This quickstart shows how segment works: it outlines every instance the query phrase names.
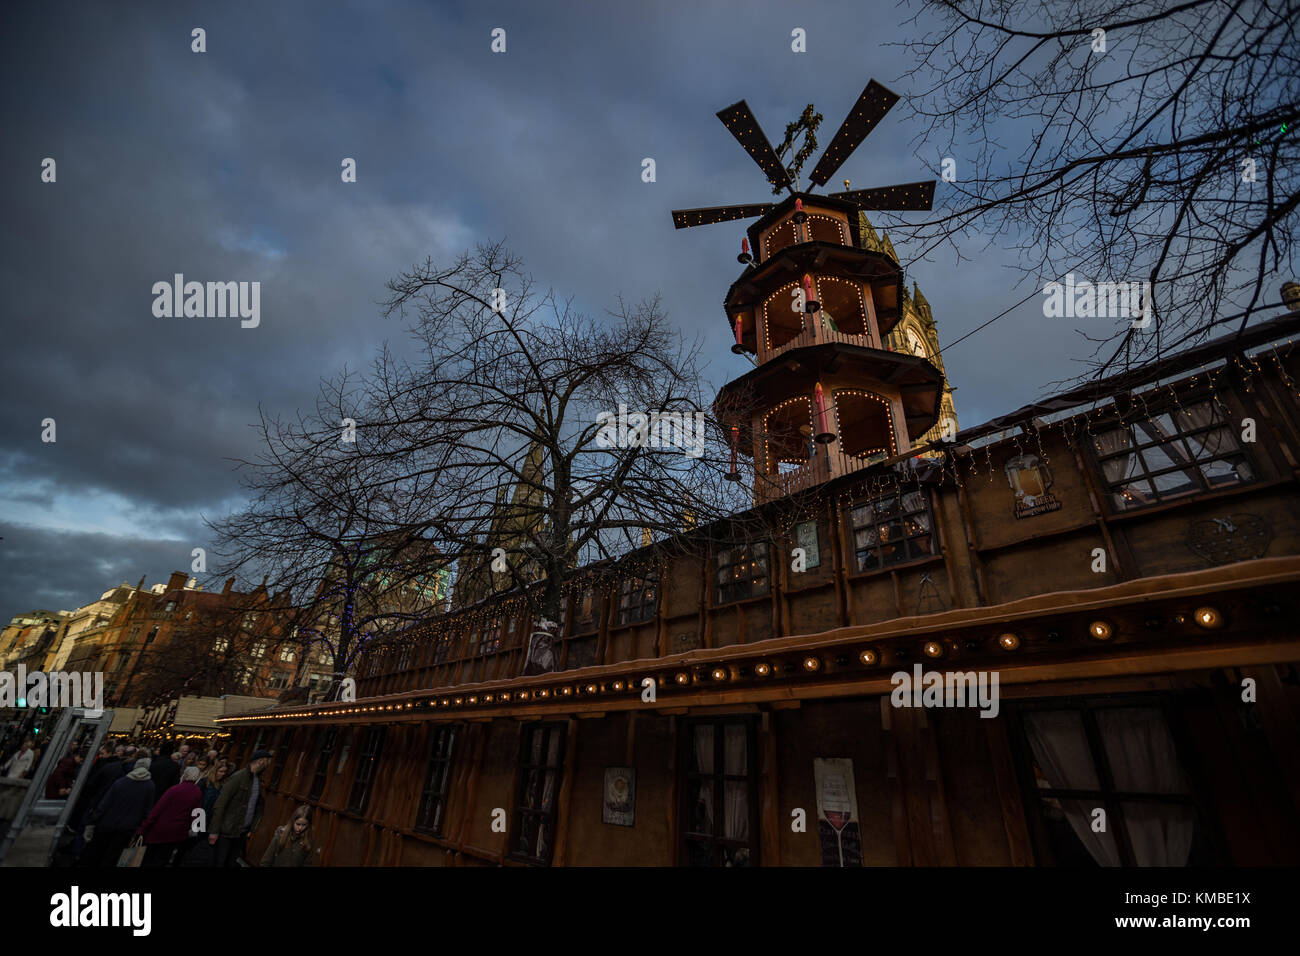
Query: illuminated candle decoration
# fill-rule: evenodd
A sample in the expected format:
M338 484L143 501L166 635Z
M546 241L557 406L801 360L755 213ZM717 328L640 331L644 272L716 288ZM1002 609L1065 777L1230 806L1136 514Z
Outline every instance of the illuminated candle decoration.
M735 354L743 354L745 350L742 340L742 319L741 315L736 315L734 325L735 342L730 350Z
M828 427L825 396L821 385L819 381L815 386L814 395L814 401L816 417L816 428L815 441L821 444L827 444L835 440L836 436Z
M738 426L731 426L731 446L730 469L729 473L725 476L728 481L739 482L741 477L738 471L738 452L739 430Z
M795 211L792 217L792 221L798 224L801 224L807 221L808 217L803 208L802 199L796 199L795 206Z
M818 312L820 308L820 304L814 297L812 279L809 274L805 274L802 278L802 282L805 298L805 313L812 314Z
M753 258L749 250L748 242L746 238L742 238L741 245L741 252L737 257L738 262L742 264L748 264L752 262Z

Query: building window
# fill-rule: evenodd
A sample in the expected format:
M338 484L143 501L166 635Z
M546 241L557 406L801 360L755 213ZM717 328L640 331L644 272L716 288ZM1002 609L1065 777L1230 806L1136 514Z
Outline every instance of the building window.
M715 556L717 592L717 604L724 604L766 594L769 589L768 564L768 546L765 541L731 546L718 551Z
M330 762L338 741L338 728L326 728L318 754L318 761L308 799L312 801L319 800L324 790Z
M164 613L167 614L171 614L174 610L176 605L176 601L170 601L165 604Z
M381 752L386 729L382 727L375 727L368 730L363 741L347 809L352 812L361 813L365 810Z
M682 777L682 861L690 866L754 866L758 865L757 804L757 748L754 722L744 719L718 718L691 722L682 736L681 766L686 769Z
M494 620L483 635L480 647L480 655L489 656L496 654L501 647L503 630L507 631L509 638L513 640L514 635L517 624L517 612L508 612L504 624Z
M1256 476L1239 443L1234 429L1216 400L1205 400L1103 431L1094 438L1094 451L1113 506L1118 511L1131 510L1164 501L1253 481Z
M280 660L283 662L293 662L295 658L295 651L290 647L283 647L280 653Z
M250 651L251 655L254 659L261 659L265 654L266 646L264 641L257 641L253 643Z
M874 570L934 554L928 498L924 491L900 491L851 507L850 516L858 571Z
M657 580L649 575L642 575L629 575L622 578L620 585L617 624L624 625L645 622L655 617L657 602Z
M214 652L219 653L225 653L229 647L229 638L218 638L214 641L213 648Z
M1180 866L1211 864L1217 862L1160 699L1131 697L1100 700L1076 699L1022 703L1016 708L1020 774L1027 799L1032 833L1040 863L1061 866ZM1096 828L1097 810L1105 812L1106 829Z
M274 788L278 787L286 765L296 728L288 727L283 730L281 738L275 752L270 781L270 786Z
M426 775L414 828L438 836L442 836L453 751L457 732L457 725L445 725L435 728L429 754Z
M522 728L519 764L519 782L514 821L514 832L511 839L511 857L541 865L548 864L552 853L555 830L555 805L559 790L564 747L565 724L527 724Z

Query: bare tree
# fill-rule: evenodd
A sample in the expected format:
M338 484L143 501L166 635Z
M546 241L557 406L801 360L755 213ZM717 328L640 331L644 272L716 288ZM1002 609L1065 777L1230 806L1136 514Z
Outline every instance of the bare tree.
M1089 376L1128 368L1206 338L1217 325L1232 323L1242 327L1259 311L1278 304L1277 288L1294 266L1300 149L1294 127L1300 107L1300 8L1294 0L924 0L913 21L922 31L920 39L902 44L916 65L904 76L914 90L909 104L926 126L917 155L955 159L955 179L938 197L947 206L911 231L926 252L966 234L1011 235L1022 252L1025 273L1039 283L1054 281L1071 272L1096 282L1148 281L1153 309L1148 326L1126 321L1098 332ZM971 154L953 144L976 143Z
M672 547L682 529L751 508L750 490L723 478L730 467L730 437L715 422L702 396L697 351L668 320L656 299L630 308L623 303L601 321L580 314L552 292L539 292L514 258L499 244L482 247L441 268L428 261L391 281L384 313L405 318L415 346L404 358L385 345L365 377L344 373L324 383L314 413L289 420L263 415L259 428L265 447L257 460L242 462L250 505L215 523L221 574L265 575L271 590L292 596L281 601L293 640L334 653L336 684L376 642L400 640L446 608L445 577L455 561L457 604L471 603L508 590L523 594L534 617L558 620L565 583L575 570L642 547L647 537Z

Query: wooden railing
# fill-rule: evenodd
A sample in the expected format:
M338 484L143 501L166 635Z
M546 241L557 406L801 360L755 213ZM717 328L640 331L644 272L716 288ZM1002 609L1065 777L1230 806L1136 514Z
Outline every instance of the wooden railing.
M756 482L756 498L759 503L780 499L811 488L833 477L859 470L884 460L886 456L876 455L868 459L847 455L840 451L838 440L826 446L818 445L814 460L799 468L782 474L759 475Z
M871 348L880 348L879 344L871 334L852 334L830 331L822 322L819 314L814 314L807 317L804 328L794 337L778 346L768 349L764 343L760 343L758 358L759 364L764 363L792 349L835 342Z

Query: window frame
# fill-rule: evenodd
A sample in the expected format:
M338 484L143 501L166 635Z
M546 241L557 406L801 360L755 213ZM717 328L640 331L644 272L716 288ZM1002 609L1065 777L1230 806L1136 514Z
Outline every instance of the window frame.
M766 539L742 542L728 542L712 549L710 556L710 572L714 597L714 606L718 607L767 597L772 593L771 566L772 547ZM737 579L734 574L725 585L719 579L723 570L732 571L744 562L747 552L754 551L751 561L758 559L757 550L760 546L763 550L764 572L760 579L764 582L762 591L755 591L754 586L757 578L751 575L748 579ZM730 560L724 563L718 561L724 555L730 556ZM742 582L746 593L738 593Z
M325 727L317 753L317 765L313 775L312 783L308 793L308 800L314 802L320 801L327 787L329 774L329 768L334 753L338 746L340 735L340 727Z
M419 801L416 806L416 815L413 829L437 837L443 837L453 765L457 751L457 740L464 725L457 723L434 725L431 736L426 764L426 771ZM435 774L441 774L440 782L435 784ZM445 747L440 755L439 750L445 739ZM436 814L436 818L430 823L430 817Z
M760 773L758 743L759 728L757 718L749 715L719 715L684 720L679 735L677 760L681 770L678 776L679 828L677 852L679 866L690 866L690 847L692 843L709 845L714 867L726 865L721 856L724 847L747 847L750 852L748 867L759 867L761 858L759 804ZM726 817L715 809L725 807L726 782L743 780L747 786L748 822L749 837L744 842L715 834L699 834L690 830L691 812L690 798L692 781L710 777L713 781L714 831L718 830ZM725 738L727 725L742 725L746 732L746 771L745 775L725 774ZM714 747L713 764L715 771L707 774L691 770L696 727L710 725L714 727Z
M1087 444L1091 461L1108 514L1112 516L1126 515L1165 505L1196 500L1216 493L1235 490L1262 481L1259 463L1240 440L1229 414L1232 410L1227 402L1210 393L1189 395L1176 403L1153 403L1154 407L1143 406L1142 414L1135 414L1132 406L1115 414L1091 430ZM1221 431L1228 436L1235 450L1192 460L1185 464L1150 470L1144 453L1180 442L1195 441L1215 431ZM1252 474L1251 478L1211 486L1202 467L1217 462L1231 463L1243 461ZM1184 430L1178 421L1178 412L1202 404L1210 404L1216 418L1209 424ZM1189 470L1198 486L1195 490L1165 494L1156 486L1156 479L1175 474L1187 475ZM1115 502L1125 484L1146 484L1153 496L1152 500L1121 508ZM1167 415L1178 430L1165 440L1138 435L1138 426L1151 423L1162 415ZM1106 476L1105 464L1130 456L1135 457L1139 470L1131 477L1112 482ZM1103 455L1098 447L1099 437L1118 430L1126 430L1131 444L1127 449ZM1164 450L1165 455L1172 462L1175 458Z
M357 754L357 761L346 807L347 812L359 814L365 813L377 774L378 765L383 753L383 747L386 737L387 727L383 725L367 727Z
M938 557L933 500L928 488L906 488L901 485L891 493L852 501L846 508L845 519L849 551L852 557L851 575L865 575L903 567ZM878 534L875 544L858 547L858 532L875 526L896 524L906 532L906 521L919 515L925 515L929 527L914 533L906 533L901 537L892 541L883 541ZM875 515L878 504L891 499L897 503L897 511L882 520ZM854 512L866 506L871 506L872 518L861 526L855 523ZM881 552L885 546L902 547L902 558L887 562ZM904 497L913 494L920 494L921 507L909 509L904 506ZM912 543L922 538L929 539L929 550L912 553L916 546ZM877 562L871 566L863 566L862 552L874 553Z
M614 626L621 627L638 625L654 620L657 615L659 599L659 573L642 572L623 574L620 579ZM638 601L632 600L639 596L643 599Z
M1200 763L1188 742L1187 731L1169 693L1140 693L1101 696L1089 695L1018 700L1011 703L1012 724L1008 735L1035 860L1038 866L1056 865L1042 809L1043 798L1096 801L1096 806L1105 808L1108 826L1113 834L1122 869L1143 869L1136 863L1122 807L1124 801L1189 806L1195 815L1194 823L1217 865L1229 862L1216 818L1203 795L1208 793ZM1097 710L1143 708L1159 710L1171 735L1180 768L1188 784L1189 794L1163 794L1117 790L1103 738L1094 714ZM1033 775L1034 756L1025 727L1024 714L1043 711L1070 711L1079 713L1100 790L1096 791L1039 787Z
M559 795L564 783L564 764L568 745L567 722L529 722L521 725L519 757L517 763L512 822L508 844L508 855L511 859L537 866L549 866L554 854L557 825ZM529 771L538 771L543 790L546 772L555 773L555 785L551 807L548 811L544 806L533 807L526 801ZM534 734L544 733L541 749L542 762L537 764L527 762ZM551 832L545 856L535 855L537 837L542 824L546 824ZM533 854L518 849L519 840L525 831L532 836ZM547 762L552 733L560 735L554 765Z
M291 725L284 728L277 743L269 783L270 788L274 789L278 788L286 766L288 753L295 735L296 727Z

